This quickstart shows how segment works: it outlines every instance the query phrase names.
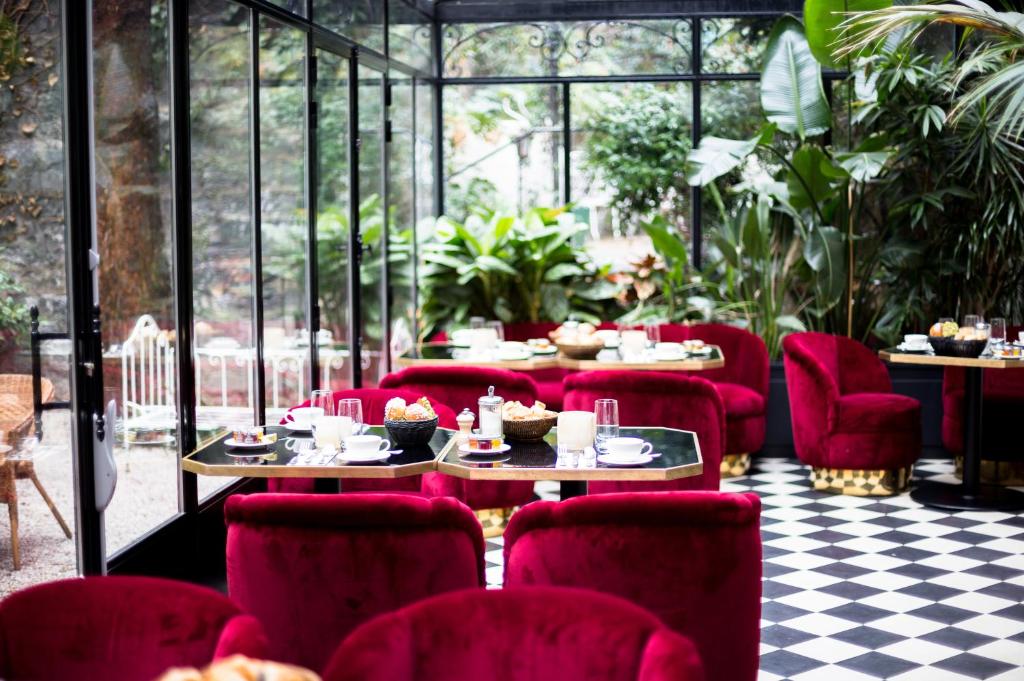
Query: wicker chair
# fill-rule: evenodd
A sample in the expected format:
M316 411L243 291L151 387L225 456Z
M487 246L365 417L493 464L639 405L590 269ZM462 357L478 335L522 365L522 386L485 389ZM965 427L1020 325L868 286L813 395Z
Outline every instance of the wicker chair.
M20 569L20 550L18 534L18 506L16 481L22 479L31 480L68 538L72 538L72 532L35 473L33 460L11 460L9 456L16 455L15 446L19 438L31 435L35 429L32 379L31 375L15 374L0 374L0 502L8 505L10 522L13 565L15 570ZM42 403L53 399L54 389L52 382L41 378Z

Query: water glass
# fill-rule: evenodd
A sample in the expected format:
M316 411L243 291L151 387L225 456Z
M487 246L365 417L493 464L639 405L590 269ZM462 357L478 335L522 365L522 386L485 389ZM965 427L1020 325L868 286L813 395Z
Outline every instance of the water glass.
M485 324L485 318L483 317L475 316L470 318L469 323L469 329L475 329L484 328Z
M1005 318L994 318L990 320L990 340L992 345L1003 345L1006 341L1007 335L1007 326Z
M323 409L323 415L328 416L336 415L335 404L333 397L333 392L330 390L315 390L311 392L310 406Z
M595 403L596 441L596 449L603 452L605 449L604 443L608 440L619 436L619 420L617 399L597 399Z
M656 322L652 323L644 323L644 330L646 334L649 346L654 347L657 343L661 342L660 329L660 324Z
M981 315L971 315L966 315L964 316L962 328L968 328L972 329L976 327L975 326L983 321Z
M490 320L485 323L485 327L494 330L496 337L496 343L505 341L504 328L502 322L497 320Z
M338 416L349 416L352 420L352 434L357 435L362 433L362 429L364 425L361 400L357 398L349 398L338 401Z

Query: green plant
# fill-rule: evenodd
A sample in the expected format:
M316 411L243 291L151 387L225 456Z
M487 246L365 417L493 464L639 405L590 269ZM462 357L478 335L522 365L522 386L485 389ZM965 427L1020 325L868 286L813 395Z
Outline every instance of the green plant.
M471 316L495 317L506 323L521 321L563 321L573 314L581 319L598 320L607 317L619 288L607 278L607 271L598 269L573 242L588 228L564 209L536 208L521 216L474 210L464 224L443 216L437 220L432 233L424 234L421 243L422 266L420 270L421 328L424 337L443 327L462 324Z
M0 349L4 349L24 343L29 326L30 316L28 307L25 303L25 290L7 273L0 269Z

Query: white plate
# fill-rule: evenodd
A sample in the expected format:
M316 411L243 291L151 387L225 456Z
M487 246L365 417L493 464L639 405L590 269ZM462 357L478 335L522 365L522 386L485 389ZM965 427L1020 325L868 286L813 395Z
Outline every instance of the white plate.
M687 352L694 355L706 355L712 353L712 348L709 346L705 346L695 349L688 349Z
M264 443L247 443L235 441L233 437L231 437L224 441L225 446L237 449L253 450L262 449L267 449L272 447L277 443L262 442Z
M349 453L343 451L338 454L335 460L344 463L368 463L388 460L391 455L389 451L369 452L371 453L357 455Z
M489 455L502 453L510 450L511 446L507 443L503 444L496 448L484 450L480 449L472 449L467 442L466 444L459 445L459 451L465 454L482 455Z
M530 359L533 353L527 350L521 353L511 354L496 354L495 356L498 361L521 361Z
M646 464L652 461L653 457L647 454L636 457L625 458L609 454L599 454L597 457L598 462L611 466L637 466Z
M897 349L903 352L924 353L932 351L931 345L915 346L909 346L905 343L901 343L901 344L897 346Z
M655 354L654 359L658 361L681 361L687 359L687 355L685 352L682 352L671 355L665 354L663 355Z
M312 424L299 423L291 421L286 421L284 426L290 433L310 433L312 430Z
M538 355L549 355L558 353L557 347L553 346L549 346L545 348L531 346L531 350L533 354Z

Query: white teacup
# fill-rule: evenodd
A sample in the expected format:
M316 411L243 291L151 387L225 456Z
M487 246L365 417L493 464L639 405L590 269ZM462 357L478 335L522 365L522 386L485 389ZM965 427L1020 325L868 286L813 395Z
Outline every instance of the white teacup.
M350 454L358 456L364 456L388 450L391 445L389 440L376 435L354 435L344 438L345 451Z
M292 427L298 430L311 430L313 421L320 417L324 416L324 409L320 407L299 407L293 409L286 413L285 420L292 425Z
M911 347L921 347L926 346L929 344L927 335L921 334L908 334L904 335L904 344Z
M620 345L622 352L629 355L642 355L647 345L647 336L645 332L640 330L623 330L620 335L621 340Z
M345 439L351 436L353 428L352 418L348 416L331 416L323 415L312 421L312 430L315 444L317 448L332 447L337 449Z
M624 459L638 459L652 452L653 448L652 444L640 438L628 437L609 438L604 443L608 453L613 456Z
M1018 334L1018 342L1022 344L1024 344L1024 331L1020 331Z
M610 348L615 348L619 347L620 341L620 336L618 330L608 329L598 330L594 334L603 340L605 347Z

